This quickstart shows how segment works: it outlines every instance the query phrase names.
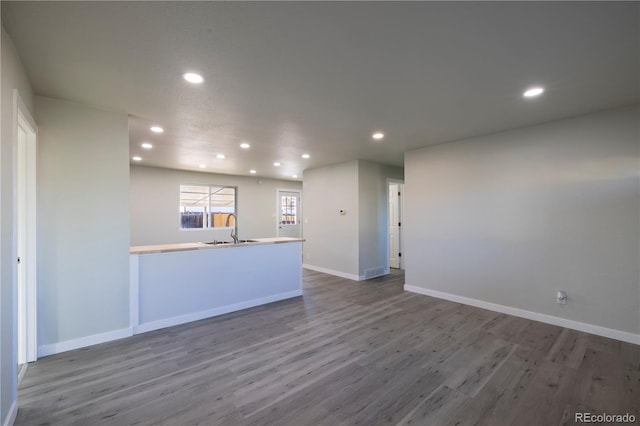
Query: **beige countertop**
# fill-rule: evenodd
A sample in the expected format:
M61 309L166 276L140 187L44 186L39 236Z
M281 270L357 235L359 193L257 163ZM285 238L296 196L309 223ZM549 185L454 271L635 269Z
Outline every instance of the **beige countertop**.
M130 254L140 255L145 254L163 253L183 251L218 249L234 248L238 247L256 245L276 244L298 242L304 242L304 239L300 238L278 237L272 237L270 238L257 238L249 240L248 242L235 244L224 244L212 245L201 242L152 245L140 246L132 246L130 249Z

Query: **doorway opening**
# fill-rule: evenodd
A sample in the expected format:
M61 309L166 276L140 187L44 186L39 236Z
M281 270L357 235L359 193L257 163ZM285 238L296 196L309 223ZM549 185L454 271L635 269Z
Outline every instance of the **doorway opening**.
M389 268L404 269L404 265L402 255L402 226L403 206L404 182L397 180L388 180L388 200L389 212L388 216L389 220L388 227L388 242L389 240L388 251L389 255L388 258Z
M16 270L15 307L17 330L17 353L18 377L20 382L25 372L27 363L35 361L37 357L36 276L36 174L37 128L33 119L16 90L14 90L14 146L16 154L14 158L16 177L14 193L15 201L15 225L14 243L17 266Z
M301 224L301 191L297 190L289 190L277 189L277 231L276 235L279 237L301 238L302 233Z

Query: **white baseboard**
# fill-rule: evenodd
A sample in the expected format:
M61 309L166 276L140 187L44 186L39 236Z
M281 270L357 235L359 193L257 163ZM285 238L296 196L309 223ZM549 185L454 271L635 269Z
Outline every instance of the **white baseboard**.
M18 388L20 388L20 386L28 368L29 364L28 362L25 363L20 365L18 371L18 379L17 377Z
M362 275L362 277L354 274L350 274L326 268L311 265L307 264L302 265L303 268L332 275L352 280L357 281L361 281L365 278Z
M17 400L14 400L9 410L3 426L13 426L17 415L18 409L18 404Z
M640 345L640 335L618 330L580 322L563 318L493 303L480 300L424 288L405 284L404 289L407 291L447 300L481 308L550 324L575 330L593 334L626 342Z
M133 333L137 334L164 328L172 326L200 320L241 310L295 297L302 296L302 290L295 290L287 292L281 293L274 295L233 304L198 312L178 316L154 321L141 324L133 327Z
M43 345L38 348L38 357L42 357L94 345L132 336L132 335L198 320L228 313L286 299L303 295L301 289L261 298L213 309L147 323L132 327L84 337L47 345Z
M107 342L132 336L133 332L131 328L126 328L124 329L116 330L75 339L65 341L52 344L44 345L38 347L38 357L42 357L68 351Z

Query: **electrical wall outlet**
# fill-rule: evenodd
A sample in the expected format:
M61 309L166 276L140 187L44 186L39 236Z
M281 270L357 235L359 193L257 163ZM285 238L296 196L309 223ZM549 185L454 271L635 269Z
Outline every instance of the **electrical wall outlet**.
M557 293L557 303L560 304L566 304L567 302L567 295L565 291L559 290Z

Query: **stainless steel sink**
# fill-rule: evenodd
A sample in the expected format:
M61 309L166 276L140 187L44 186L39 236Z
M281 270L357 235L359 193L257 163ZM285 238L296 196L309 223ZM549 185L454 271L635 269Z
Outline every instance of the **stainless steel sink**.
M213 240L215 241L200 242L201 244L210 245L217 245L230 244L234 244L234 242L232 241L221 241ZM237 241L239 244L243 243L256 242L253 240L242 239Z

